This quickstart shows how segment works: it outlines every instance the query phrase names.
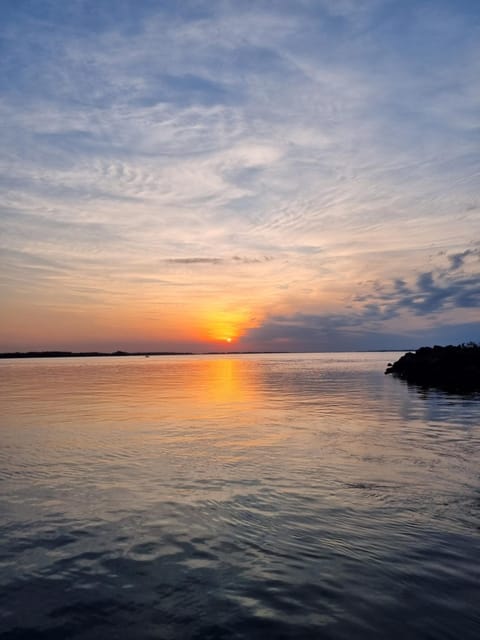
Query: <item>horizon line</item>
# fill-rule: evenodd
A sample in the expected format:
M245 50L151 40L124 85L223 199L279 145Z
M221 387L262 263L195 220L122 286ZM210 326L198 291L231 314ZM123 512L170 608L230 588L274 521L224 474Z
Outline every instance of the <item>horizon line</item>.
M155 356L181 356L204 355L222 355L291 354L326 353L382 353L395 352L414 351L418 348L414 348L396 349L393 348L389 349L370 349L336 350L331 351L325 350L293 351L285 350L255 350L233 351L142 351L129 352L121 350L117 350L113 352L89 351L81 351L79 352L58 350L24 351L0 352L0 359L39 358L84 357L125 357L142 356L146 357Z

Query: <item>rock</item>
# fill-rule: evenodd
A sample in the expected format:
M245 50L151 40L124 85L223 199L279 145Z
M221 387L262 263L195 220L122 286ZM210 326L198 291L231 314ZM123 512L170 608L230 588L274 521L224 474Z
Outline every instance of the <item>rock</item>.
M411 383L426 387L436 387L455 392L467 392L480 390L480 345L472 343L455 346L445 346L423 347L413 352L408 352L395 362L388 365L385 373L394 375Z

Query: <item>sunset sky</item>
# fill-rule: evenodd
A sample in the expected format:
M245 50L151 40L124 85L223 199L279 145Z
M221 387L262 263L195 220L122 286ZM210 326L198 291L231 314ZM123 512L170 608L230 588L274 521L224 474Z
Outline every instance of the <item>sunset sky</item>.
M480 340L480 2L476 0L290 0L282 1L4 0L0 5L0 228L1 270L0 351L40 349L97 350L336 350L401 348Z

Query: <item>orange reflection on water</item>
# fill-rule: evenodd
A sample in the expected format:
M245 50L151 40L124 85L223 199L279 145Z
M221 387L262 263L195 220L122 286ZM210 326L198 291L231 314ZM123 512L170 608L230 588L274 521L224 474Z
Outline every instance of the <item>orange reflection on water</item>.
M386 418L384 404L378 401L378 382L386 384L384 393L398 393L382 376L373 386L366 387L361 367L372 368L368 361L352 371L351 354L307 356L285 355L269 356L184 356L77 358L0 362L0 387L2 391L2 423L9 426L3 437L3 454L9 456L22 441L31 458L25 459L25 466L38 467L37 450L54 465L69 467L74 474L78 456L107 469L128 460L131 468L139 474L144 460L163 468L166 478L172 465L194 475L199 467L207 475L223 464L228 464L228 474L240 460L246 461L249 470L269 459L283 471L295 466L297 459L320 461L319 472L355 466L359 482L378 473L378 463L385 450L385 442L380 438ZM376 436L363 444L361 434L372 431ZM129 485L126 476L123 488Z
M114 448L126 448L130 454L146 445L175 451L189 457L211 455L214 450L224 459L242 455L241 450L269 445L285 437L275 426L271 411L266 408L261 375L256 362L241 357L215 356L145 357L68 359L15 361L10 365L17 375L6 375L10 388L6 395L5 418L19 427L28 427L32 415L36 415L37 436L47 437L54 449L86 447L91 439L99 454ZM29 408L24 421L22 407L26 402Z
M216 358L205 362L199 372L203 378L201 382L201 398L197 397L197 401L201 399L204 402L215 404L253 402L258 392L258 385L255 384L255 376L253 371L243 366L239 366L239 362L231 359Z

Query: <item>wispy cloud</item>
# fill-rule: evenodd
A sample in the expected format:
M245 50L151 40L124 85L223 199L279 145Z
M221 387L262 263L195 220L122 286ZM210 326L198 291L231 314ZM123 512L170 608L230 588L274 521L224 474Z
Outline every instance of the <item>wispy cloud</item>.
M181 264L220 264L224 261L219 258L169 258L164 261L168 263Z

